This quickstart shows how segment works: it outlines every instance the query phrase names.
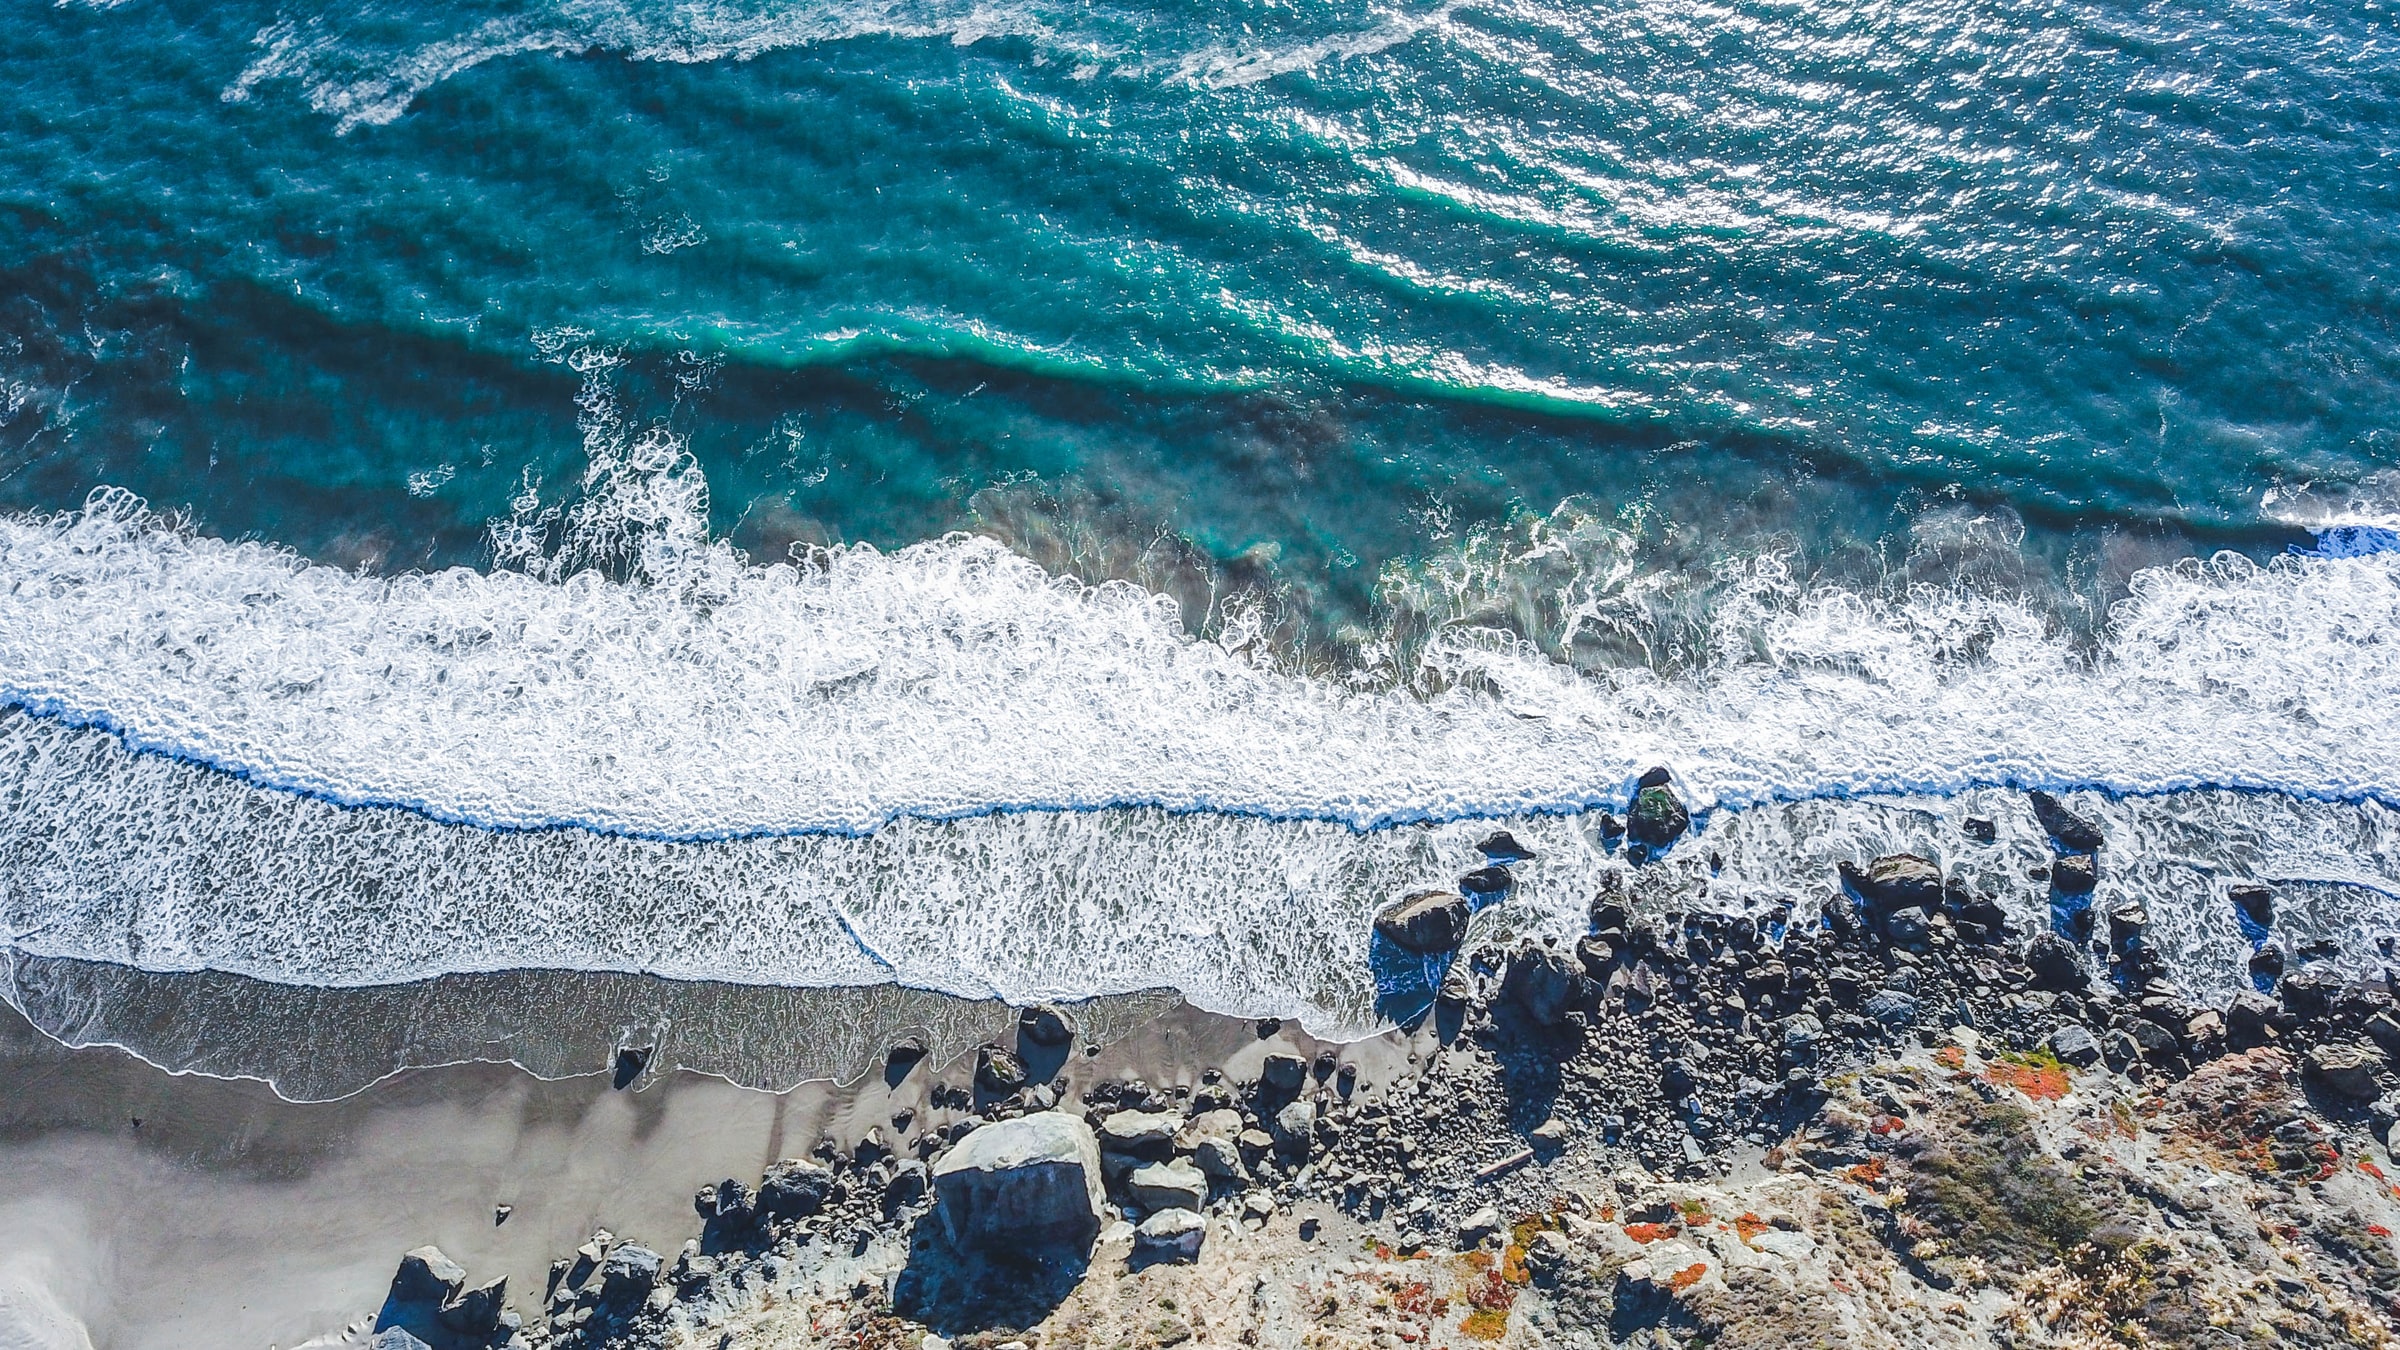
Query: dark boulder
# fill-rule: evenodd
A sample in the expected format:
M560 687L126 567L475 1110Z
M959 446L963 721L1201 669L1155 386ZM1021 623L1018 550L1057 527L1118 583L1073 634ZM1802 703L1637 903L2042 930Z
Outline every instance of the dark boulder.
M496 1330L506 1302L506 1278L500 1277L480 1286L463 1289L439 1310L438 1319L445 1328L462 1335L481 1336Z
M2080 992L2089 982L2088 971L2075 945L2054 934L2045 933L2036 936L2026 946L2022 958L2031 972L2030 984L2036 989L2060 992Z
M1885 917L1884 929L1889 941L1905 946L1914 946L1925 943L1931 933L1926 911L1912 906L1896 910Z
M2096 822L2065 804L2048 792L2037 790L2028 793L2028 800L2039 824L2060 848L2070 853L2087 853L2098 850L2104 843L2104 834Z
M1376 917L1374 931L1385 940L1406 951L1423 955L1454 951L1464 939L1471 916L1470 904L1462 895L1437 890L1414 893Z
M810 1216L822 1209L831 1193L833 1180L830 1170L813 1162L786 1158L768 1167L758 1189L755 1203L760 1213L773 1219L795 1219Z
M1665 766L1653 766L1645 771L1637 780L1636 785L1637 790L1668 787L1672 781L1672 775Z
M1887 912L1906 907L1916 907L1930 910L1943 906L1942 876L1938 867L1927 859L1911 854L1896 854L1875 858L1862 869L1844 860L1837 865L1844 885L1876 912Z
M1576 945L1576 957L1588 978L1598 980L1605 979L1616 963L1617 955L1615 948L1607 941L1595 934L1580 938Z
M1562 1023L1567 1012L1581 1002L1585 986L1581 974L1556 950L1546 947L1532 947L1519 951L1510 961L1502 983L1502 994L1522 1009L1532 1021L1541 1026L1556 1027Z
M1496 863L1504 865L1533 859L1536 855L1532 850L1519 843L1509 831L1498 831L1477 846L1479 853Z
M428 1245L411 1250L404 1254L389 1290L389 1299L395 1303L438 1307L448 1302L462 1290L466 1277L465 1269L445 1256L437 1246Z
M1669 1100L1680 1101L1691 1096L1697 1089L1697 1079L1689 1065L1681 1059L1668 1059L1661 1067L1661 1089Z
M1691 824L1689 812L1670 787L1662 786L1642 787L1629 808L1627 826L1630 837L1636 842L1652 849L1663 849L1686 832Z
M1308 1063L1297 1055L1286 1052L1275 1052L1266 1056L1262 1064L1261 1084L1267 1091L1288 1096L1300 1090L1307 1079Z
M2304 1058L2303 1071L2305 1077L2338 1095L2358 1101L2373 1101L2381 1092L2376 1073L2383 1060L2382 1053L2371 1047L2357 1044L2329 1043L2313 1047Z
M2323 1017L2331 1013L2345 986L2341 977L2328 963L2312 962L2285 976L2278 991L2284 1007L2303 1020Z
M1913 995L1897 989L1885 988L1866 999L1862 1010L1869 1017L1887 1026L1904 1026L1913 1024L1918 1014L1918 999Z
M1053 1048L1068 1044L1075 1037L1075 1025L1066 1013L1052 1005L1044 1004L1027 1008L1019 1015L1019 1034L1027 1042L1037 1046Z
M988 1045L980 1048L975 1076L976 1085L990 1095L1003 1097L1011 1095L1023 1089L1029 1081L1026 1066L1018 1056L1000 1047Z
M2092 894L2097 882L2096 858L2090 854L2069 854L2058 859L2051 871L2051 882L2054 891L2063 896L2079 896Z
M2274 892L2269 886L2253 882L2234 883L2228 890L2228 897L2241 916L2260 929L2272 929L2274 922Z
M1466 874L1459 879L1459 889L1465 893L1490 896L1504 894L1514 886L1514 877L1504 866L1488 866Z
M2242 991L2234 996L2224 1013L2228 1043L2235 1049L2246 1049L2265 1044L2289 1030L2290 1017L2276 1001L2254 991Z
M1996 821L1986 817L1968 816L1961 822L1961 832L1967 837L1978 842L1989 844L1996 840L1997 830Z
M2280 947L2271 943L2260 948L2251 955L2247 963L2248 969L2254 979L2272 985L2282 977L2286 967L2286 958Z
M634 1047L624 1046L617 1049L614 1056L612 1072L612 1086L620 1090L627 1088L638 1079L648 1067L655 1052L655 1046Z

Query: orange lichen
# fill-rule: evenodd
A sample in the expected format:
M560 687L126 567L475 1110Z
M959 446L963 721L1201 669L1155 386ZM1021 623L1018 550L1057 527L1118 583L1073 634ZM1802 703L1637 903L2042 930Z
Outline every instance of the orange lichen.
M1460 1331L1471 1339L1488 1342L1497 1342L1505 1336L1509 1315L1505 1310L1491 1309L1479 1309L1468 1314L1461 1323Z
M2071 1078L2066 1068L2055 1056L2042 1052L2029 1054L2009 1054L1987 1066L1984 1072L1985 1080L1997 1086L2012 1087L2034 1101L2054 1101L2063 1098L2071 1088Z
M1683 1201L1679 1206L1687 1224L1697 1226L1706 1222L1709 1216L1705 1204L1695 1199Z
M1705 1262L1697 1262L1671 1276L1667 1284L1671 1290L1680 1293L1697 1283L1706 1274L1707 1266Z
M1756 1237L1768 1231L1771 1225L1754 1213L1746 1212L1736 1218L1734 1225L1738 1236L1746 1245Z
M1959 1046L1946 1046L1937 1052L1935 1056L1936 1062L1946 1069L1954 1071L1962 1070L1965 1065L1965 1052Z
M2376 1165L2370 1161L2361 1159L2358 1163L2360 1170L2379 1180L2386 1180L2385 1173Z
M1446 1297L1435 1296L1428 1285L1421 1281L1403 1286L1393 1293L1393 1304L1402 1311L1421 1318L1437 1317L1446 1314L1450 1304Z
M2367 1230L2372 1236L2387 1238L2392 1237L2392 1232L2389 1228L2379 1224L2372 1224L2367 1226Z
M1521 1286L1531 1282L1531 1273L1526 1263L1527 1247L1513 1243L1504 1249L1499 1272L1500 1277L1508 1284Z
M1873 1186L1882 1180L1885 1167L1885 1160L1881 1158L1873 1158L1845 1169L1843 1174L1846 1179L1862 1185Z
M1636 1243L1644 1244L1678 1235L1680 1228L1671 1223L1638 1222L1625 1225L1623 1230Z

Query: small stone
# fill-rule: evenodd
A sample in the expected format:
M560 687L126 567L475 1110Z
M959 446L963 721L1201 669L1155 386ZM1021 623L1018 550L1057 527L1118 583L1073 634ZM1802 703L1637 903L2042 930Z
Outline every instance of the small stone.
M1136 1251L1156 1259L1181 1263L1196 1261L1206 1238L1206 1220L1193 1208L1166 1208L1152 1213L1135 1230Z
M1554 1149L1563 1147L1569 1137L1568 1127L1554 1115L1530 1131L1529 1137L1539 1145Z

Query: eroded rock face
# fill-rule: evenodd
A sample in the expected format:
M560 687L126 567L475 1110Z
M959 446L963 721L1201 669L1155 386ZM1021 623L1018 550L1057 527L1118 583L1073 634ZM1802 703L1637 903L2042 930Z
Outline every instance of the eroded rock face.
M932 1170L938 1209L951 1241L962 1248L1010 1254L1048 1246L1086 1253L1100 1230L1104 1200L1098 1143L1089 1126L1066 1113L1049 1110L975 1129L942 1157Z

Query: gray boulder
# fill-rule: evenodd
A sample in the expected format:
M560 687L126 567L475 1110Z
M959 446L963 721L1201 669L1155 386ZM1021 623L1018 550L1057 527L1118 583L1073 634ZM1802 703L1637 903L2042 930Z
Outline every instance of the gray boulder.
M1153 1259L1175 1262L1191 1262L1197 1260L1205 1238L1206 1220L1193 1209L1169 1208L1150 1214L1135 1230L1135 1251Z
M767 1168L756 1194L757 1211L773 1219L795 1219L815 1214L822 1208L831 1192L833 1178L829 1169L807 1160L784 1159Z
M1502 983L1502 994L1524 1010L1532 1021L1547 1028L1559 1025L1567 1012L1580 1001L1585 981L1576 966L1554 948L1532 947L1518 953L1511 959Z
M640 1302L655 1288L663 1266L660 1254L638 1244L626 1243L610 1251L600 1268L602 1302L622 1307Z
M464 1268L448 1258L437 1246L425 1245L404 1254L390 1289L390 1297L400 1303L420 1303L438 1307L453 1298L464 1286L466 1275Z
M1867 1016L1882 1024L1896 1026L1913 1024L1917 1017L1919 1005L1916 997L1903 991L1887 988L1878 992L1866 1000L1863 1009Z
M2098 1040L2089 1029L2077 1023L2066 1023L2057 1028L2047 1037L2046 1044L2062 1062L2077 1068L2089 1068L2102 1060L2102 1051Z
M1412 894L1377 916L1374 922L1375 933L1404 950L1422 955L1438 954L1455 950L1465 938L1471 913L1469 902L1457 892L1426 891Z
M2373 1048L2360 1044L2330 1043L2313 1047L2304 1059L2303 1072L2306 1077L2338 1095L2360 1101L2373 1101L2380 1093L2375 1071L2382 1060L2381 1054Z
M1183 1123L1182 1118L1171 1112L1154 1112L1119 1110L1102 1118L1096 1138L1099 1147L1109 1152L1142 1158L1158 1158L1166 1155Z
M1052 1110L988 1125L971 1133L938 1161L932 1171L938 1210L951 1241L962 1247L1014 1254L1033 1247L1062 1246L1086 1254L1100 1229L1104 1199L1097 1138L1083 1120Z
M402 1327L390 1326L377 1332L367 1344L367 1350L432 1350L428 1344Z
M1275 1147L1281 1152L1297 1157L1306 1157L1313 1149L1317 1112L1315 1103L1303 1100L1290 1103L1277 1112L1271 1123L1270 1130Z
M1128 1197L1145 1210L1153 1212L1169 1209L1198 1210L1205 1205L1208 1193L1208 1178L1192 1163L1179 1160L1148 1164L1134 1170L1126 1180L1125 1190Z
M1874 910L1883 913L1907 908L1938 909L1943 903L1942 878L1939 868L1929 860L1913 854L1894 854L1875 858L1862 869L1844 861L1836 865L1844 883Z

